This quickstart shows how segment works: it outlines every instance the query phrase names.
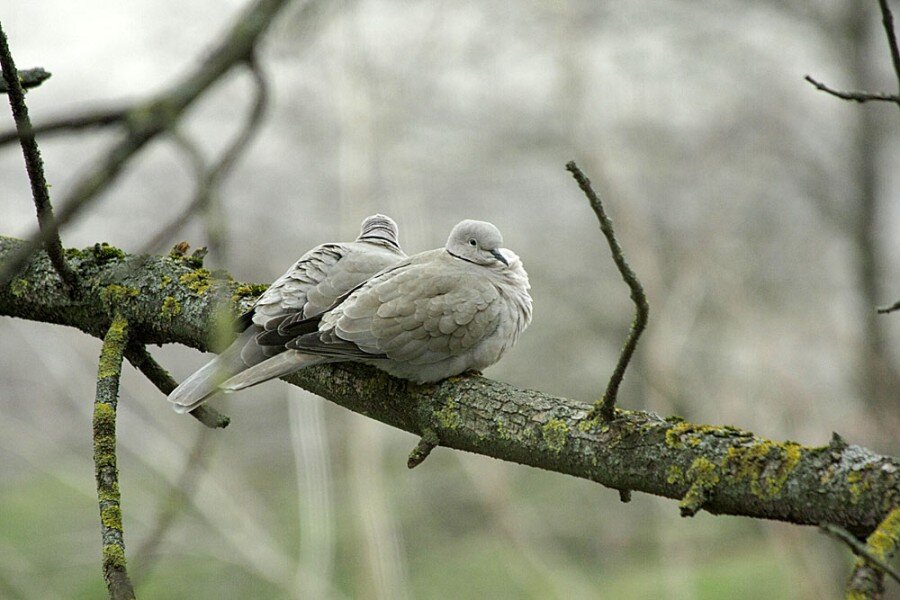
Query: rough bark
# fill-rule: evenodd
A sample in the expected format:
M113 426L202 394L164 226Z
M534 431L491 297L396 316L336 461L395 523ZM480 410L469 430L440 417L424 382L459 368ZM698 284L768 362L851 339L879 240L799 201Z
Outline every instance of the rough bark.
M650 412L617 410L615 420L604 424L587 418L591 405L513 386L477 376L455 377L434 386L417 386L362 365L347 364L309 368L285 379L353 411L415 434L434 432L441 445L588 479L619 490L633 490L681 500L682 514L694 514L697 510L814 525L833 523L864 539L900 502L900 460L845 443L836 435L828 445L816 447L764 439L734 427L692 424L675 417L663 418ZM209 317L216 311L213 275L189 257L129 256L104 244L81 251L66 250L67 258L83 282L79 294L67 296L44 253L38 253L25 271L0 289L0 314L75 327L94 336L103 337L117 312L129 322L132 339L140 343L178 343L206 351L213 332ZM246 306L262 287L237 283L225 274L218 274L229 294L234 313ZM0 262L15 253L24 242L0 236Z

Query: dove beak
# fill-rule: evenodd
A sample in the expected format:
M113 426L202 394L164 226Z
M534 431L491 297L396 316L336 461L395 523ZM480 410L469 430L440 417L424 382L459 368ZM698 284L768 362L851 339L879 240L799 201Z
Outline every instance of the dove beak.
M500 251L499 249L492 249L494 250L490 250L490 253L501 262L507 266L509 266L509 262L508 261L503 255Z

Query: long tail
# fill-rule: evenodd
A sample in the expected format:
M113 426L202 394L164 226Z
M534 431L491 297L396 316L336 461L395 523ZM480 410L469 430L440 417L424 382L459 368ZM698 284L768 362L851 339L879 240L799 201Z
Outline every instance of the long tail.
M218 385L243 370L247 368L247 364L241 357L241 351L249 340L257 333L251 326L229 346L225 351L188 377L167 396L175 412L184 413L192 411L220 390Z
M308 366L327 362L327 358L303 353L296 350L288 350L238 373L220 385L219 389L227 393L238 391L274 378L280 377Z

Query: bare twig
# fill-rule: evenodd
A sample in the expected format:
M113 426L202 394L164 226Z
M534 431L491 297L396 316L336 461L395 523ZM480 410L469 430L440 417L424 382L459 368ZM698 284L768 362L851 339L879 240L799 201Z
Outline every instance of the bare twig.
M887 314L895 311L900 310L900 299L892 305L878 308L876 313L883 314Z
M136 343L132 343L127 346L125 356L133 366L140 370L163 394L167 395L177 387L177 383L171 376L149 353L143 345ZM226 428L230 422L229 417L206 405L202 405L189 413L193 417L209 428Z
M36 68L18 70L18 80L22 89L30 89L38 86L46 80L51 77L51 73L42 68ZM7 82L3 79L0 83L0 93L7 93L9 89Z
M868 564L880 571L888 575L900 583L900 573L890 565L880 558L874 555L865 544L860 541L848 531L838 526L831 524L825 524L820 527L822 531L846 544L854 554L860 557Z
M116 412L123 356L126 350L129 334L128 322L117 313L105 336L99 362L96 396L94 406L93 425L94 458L101 527L103 572L110 598L114 600L134 599L133 587L127 574L116 453Z
M882 16L882 22L885 29L893 65L898 84L898 91L900 91L900 49L894 28L893 20L893 16L887 0L878 0Z
M127 126L127 135L112 147L93 169L88 169L64 200L58 213L57 224L61 227L88 206L116 179L133 156L159 134L175 126L188 108L217 81L234 66L251 58L257 42L281 10L288 4L289 0L256 0L245 11L208 57L191 73L168 90L128 110L124 122ZM0 271L0 284L8 282L26 263L35 250L46 240L49 234L40 231L32 233L24 249L9 260Z
M31 130L31 125L23 90L5 33L0 24L0 65L22 149L35 205L40 229L44 236L44 246L54 268L69 289L74 290L77 284L77 276L67 264L64 257L58 229L53 212L39 148Z
M64 117L49 121L38 126L30 125L26 131L36 136L43 134L57 134L95 127L101 127L120 124L128 117L128 108L110 108L95 110L78 115ZM6 145L18 139L19 135L17 131L0 132L0 146Z
M900 95L894 95L883 93L857 92L842 91L831 88L825 84L818 81L808 75L803 78L820 90L842 99L862 103L870 101L882 101L896 103L900 104Z
M589 180L582 172L574 161L570 161L566 166L587 198L599 221L601 229L608 242L615 264L631 291L630 295L636 307L635 316L617 364L602 397L594 406L591 412L591 418L599 415L601 419L608 421L614 418L617 393L630 359L634 352L641 334L646 326L649 314L649 307L642 286L637 277L626 261L621 248L615 236L612 222L606 214L601 201L593 189Z

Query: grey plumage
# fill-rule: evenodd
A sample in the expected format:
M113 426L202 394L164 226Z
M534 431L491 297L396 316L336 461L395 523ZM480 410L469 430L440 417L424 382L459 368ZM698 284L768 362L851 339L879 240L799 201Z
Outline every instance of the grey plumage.
M454 228L444 248L418 254L383 270L356 288L327 311L310 318L290 317L256 337L260 347L277 349L279 355L242 372L220 385L224 391L236 391L269 379L271 373L283 374L319 362L355 361L371 364L395 376L422 383L437 381L470 369L482 369L498 361L532 320L532 306L527 275L518 256L503 247L500 232L490 223L466 220Z
M168 397L177 412L190 412L218 391L219 384L246 369L276 356L286 349L272 346L260 346L255 339L266 330L273 330L288 318L307 319L314 317L332 306L338 299L377 272L407 257L399 247L397 224L387 216L377 214L366 218L362 223L359 237L354 242L325 244L315 247L304 255L260 296L250 310L238 320L243 332L225 351L182 382ZM270 363L264 370L271 372L276 363Z

